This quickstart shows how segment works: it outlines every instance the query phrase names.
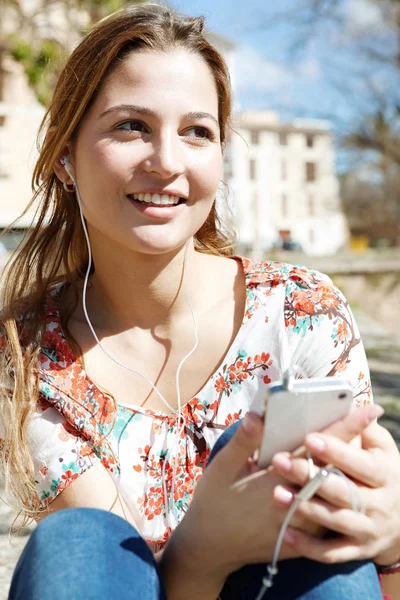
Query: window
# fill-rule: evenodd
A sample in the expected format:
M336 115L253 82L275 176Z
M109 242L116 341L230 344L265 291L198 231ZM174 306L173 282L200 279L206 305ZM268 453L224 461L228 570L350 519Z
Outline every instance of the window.
M281 197L281 209L282 215L285 219L287 216L287 194L282 194Z
M282 146L286 146L288 143L288 136L286 132L280 132L279 135L279 144Z
M314 216L315 212L314 197L311 193L310 195L309 193L308 200L309 216Z
M314 136L311 134L307 134L306 137L306 143L307 147L312 148L314 145Z
M256 166L255 161L254 159L250 159L249 164L249 174L250 180L255 180L256 178Z
M281 161L281 178L284 182L287 178L287 164L285 160L283 158Z
M260 144L259 143L259 133L260 132L252 130L254 131L251 131L251 144L256 145Z
M316 179L316 167L315 163L311 162L307 162L306 165L306 181L309 182L314 182Z

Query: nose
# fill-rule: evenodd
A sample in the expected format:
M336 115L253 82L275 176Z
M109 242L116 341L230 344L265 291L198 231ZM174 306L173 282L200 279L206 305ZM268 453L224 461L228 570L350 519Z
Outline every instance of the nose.
M183 150L181 143L177 134L169 131L164 133L149 143L149 153L146 157L143 164L144 170L149 173L157 174L164 179L175 177L182 174L184 170Z

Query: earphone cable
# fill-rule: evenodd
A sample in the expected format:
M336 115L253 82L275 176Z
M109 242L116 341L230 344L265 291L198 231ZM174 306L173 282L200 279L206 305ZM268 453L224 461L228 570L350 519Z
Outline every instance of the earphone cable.
M195 342L193 347L183 358L178 366L175 379L176 387L178 408L177 413L174 409L165 399L156 387L145 375L123 363L110 354L100 341L98 337L88 314L86 303L86 298L88 281L92 264L92 255L90 241L83 213L81 196L77 183L71 172L68 156L63 158L62 162L74 183L78 200L80 215L88 250L88 264L83 285L82 302L85 317L92 334L99 347L107 357L120 366L138 375L146 380L161 400L172 412L176 412L177 422L175 443L171 452L171 463L173 463L173 472L171 490L171 500L172 510L177 523L179 522L179 516L176 509L174 500L177 463L179 460L179 445L181 433L185 426L185 420L181 414L181 397L179 385L179 378L181 369L186 360L194 353L198 345L198 329L197 322L191 301L187 273L187 258L189 241L185 244L184 263L184 272L185 288L190 310L194 325ZM170 517L168 506L168 496L166 486L165 474L167 461L167 456L165 456L162 468L162 473L163 489L165 508L169 527L171 528Z

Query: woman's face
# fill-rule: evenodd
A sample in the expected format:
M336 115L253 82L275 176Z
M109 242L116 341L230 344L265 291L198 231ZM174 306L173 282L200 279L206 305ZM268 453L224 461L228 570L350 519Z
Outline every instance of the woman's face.
M92 106L83 120L77 137L72 146L71 161L82 200L84 213L92 241L108 248L110 241L135 251L155 254L177 249L199 230L210 212L222 172L222 155L218 122L218 97L213 77L206 63L198 56L182 50L175 50L166 54L147 51L128 55L104 82Z

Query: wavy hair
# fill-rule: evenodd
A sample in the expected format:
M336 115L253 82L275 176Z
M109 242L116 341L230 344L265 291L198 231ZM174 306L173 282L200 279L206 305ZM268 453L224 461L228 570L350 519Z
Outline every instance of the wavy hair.
M34 195L24 214L36 207L34 225L18 247L7 266L3 283L1 348L0 359L0 397L4 439L0 441L2 449L2 468L6 486L6 494L23 516L23 525L41 510L34 484L34 470L27 439L28 426L36 410L39 397L39 356L45 329L45 300L52 287L58 283L69 282L75 291L75 303L63 318L66 330L73 347L80 348L68 331L68 321L78 301L78 288L88 266L88 254L75 195L66 192L53 170L53 166L68 143L76 137L81 123L104 81L120 61L130 53L148 50L162 52L182 48L203 58L213 76L218 96L218 115L223 149L231 112L231 90L228 69L220 53L204 36L204 17L192 18L181 16L167 6L155 4L142 4L120 10L97 23L72 53L59 76L51 103L41 124L38 138L43 140L32 181ZM214 202L207 219L195 236L195 246L198 251L218 255L230 255L234 247L234 233L223 227Z

